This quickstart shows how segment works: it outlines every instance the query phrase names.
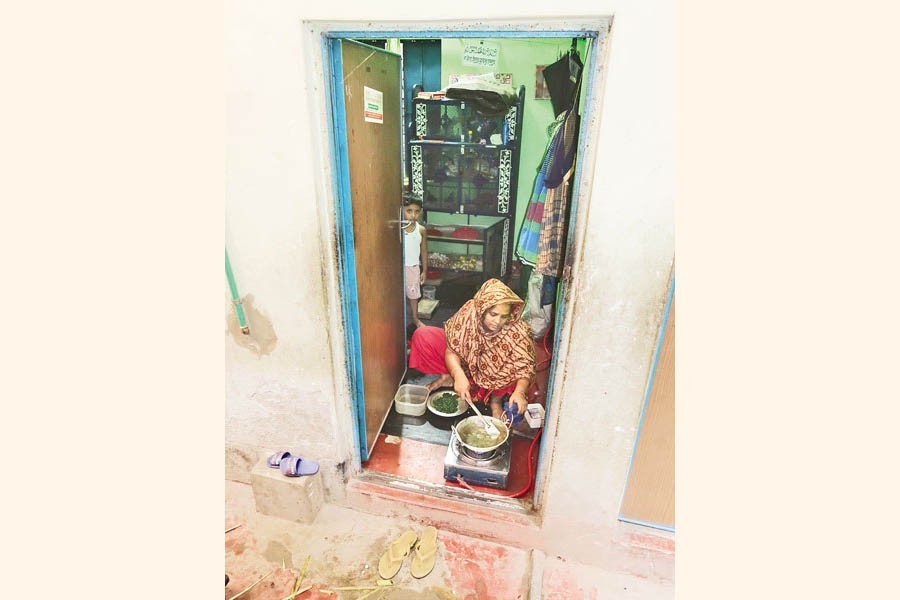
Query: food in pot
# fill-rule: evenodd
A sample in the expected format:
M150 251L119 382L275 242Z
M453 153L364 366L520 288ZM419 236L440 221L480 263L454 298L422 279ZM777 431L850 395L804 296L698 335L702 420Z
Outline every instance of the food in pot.
M463 430L459 431L460 438L467 445L478 448L486 448L495 446L500 442L503 437L503 431L496 435L489 434L482 423L479 422L474 424L470 423Z
M457 412L459 407L459 396L454 393L446 392L435 398L432 402L432 406L436 411L449 414Z

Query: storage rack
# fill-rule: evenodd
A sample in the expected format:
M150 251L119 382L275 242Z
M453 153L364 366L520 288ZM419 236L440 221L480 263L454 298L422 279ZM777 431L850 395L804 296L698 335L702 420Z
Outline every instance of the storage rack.
M454 215L465 215L466 219L456 225L472 227L483 233L479 240L454 239L447 236L429 236L429 241L460 244L467 256L474 249L479 250L483 261L480 271L483 280L493 277L508 279L511 269L520 146L524 105L525 87L520 85L515 104L504 114L494 117L486 117L476 111L471 101L445 98L437 99L413 98L415 118L415 138L408 142L406 155L410 162L411 192L422 200L425 213L436 212ZM474 225L471 216L495 217L496 221L487 225ZM456 269L452 267L435 268L471 272L471 268Z

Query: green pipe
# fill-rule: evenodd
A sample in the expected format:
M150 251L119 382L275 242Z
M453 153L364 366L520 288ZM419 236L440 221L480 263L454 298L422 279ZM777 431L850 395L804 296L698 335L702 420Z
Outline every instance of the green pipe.
M242 305L242 301L239 295L229 260L228 253L226 247L225 254L225 266L226 274L231 294L233 304L241 330L243 334L249 334L249 329Z

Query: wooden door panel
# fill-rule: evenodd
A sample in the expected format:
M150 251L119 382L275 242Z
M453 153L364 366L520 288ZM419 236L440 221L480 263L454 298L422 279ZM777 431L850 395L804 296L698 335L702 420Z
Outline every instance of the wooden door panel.
M361 450L362 459L366 460L377 438L405 369L404 299L402 257L402 240L399 226L401 194L400 135L400 59L398 55L347 41L342 41L343 84L352 211L360 344L362 360L366 444ZM365 121L365 87L382 92L383 123Z
M674 453L675 431L674 422L675 346L674 341L675 303L673 295L670 307L648 401L641 426L620 516L624 520L674 528L675 522L675 478L674 474L675 460Z

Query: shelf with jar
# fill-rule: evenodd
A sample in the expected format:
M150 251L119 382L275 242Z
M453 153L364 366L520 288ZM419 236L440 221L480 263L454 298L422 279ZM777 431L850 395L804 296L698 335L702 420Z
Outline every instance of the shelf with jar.
M504 250L508 242L510 219L496 219L494 223L489 225L466 224L452 225L440 225L430 224L426 225L429 252L428 265L432 268L482 273L485 279L494 277L503 278L509 270L509 264Z

